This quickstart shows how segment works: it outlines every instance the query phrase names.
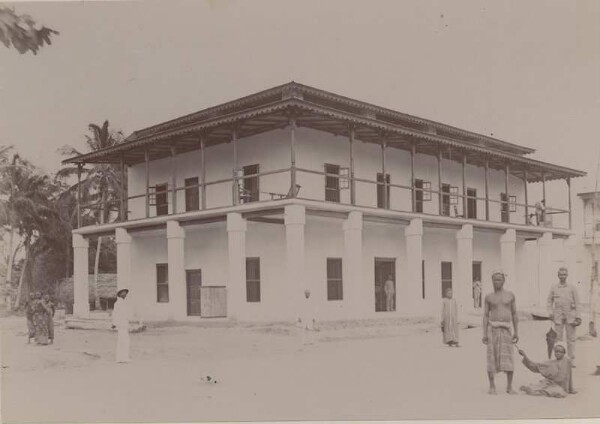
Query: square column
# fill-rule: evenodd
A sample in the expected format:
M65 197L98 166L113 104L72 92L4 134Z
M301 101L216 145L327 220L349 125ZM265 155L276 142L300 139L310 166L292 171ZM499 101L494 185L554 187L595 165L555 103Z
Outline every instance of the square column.
M501 251L501 261L502 267L506 280L505 285L507 289L514 292L518 289L516 270L516 231L513 229L507 229L504 234L500 237Z
M132 238L125 228L117 228L115 231L115 240L117 248L117 252L116 256L117 262L117 290L125 288L132 290L131 271L131 248Z
M310 282L305 279L305 236L304 232L306 219L304 206L296 205L290 205L285 207L284 217L286 237L286 283L284 291L282 294L289 308L290 315L294 318L300 315L303 307L306 307L306 303L304 296L304 290L311 289ZM314 303L315 290L311 290L311 295L310 302Z
M406 278L407 276L406 289L397 284L397 303L402 309L402 311L414 311L422 299L422 266L423 254L422 247L423 225L422 219L417 218L411 220L409 225L405 227L406 257ZM401 280L397 277L397 281Z
M546 304L548 293L551 287L557 280L557 268L553 262L553 238L551 232L546 232L538 240L538 244L539 260L538 264L539 268L538 277L537 303L537 307L546 309Z
M470 310L474 308L473 295L473 264L473 226L469 224L465 224L456 234L457 246L457 261L458 283L456 287L454 295L463 310Z
M576 236L573 235L564 240L565 260L565 265L568 270L568 282L572 284L576 285L579 280L578 274L577 257L577 249L578 241Z
M246 243L245 238L247 227L247 223L240 213L227 213L227 220L228 248L228 273L229 279L227 285L227 316L233 318L237 318L245 301L246 285Z
M356 317L356 315L362 315L371 304L365 300L370 298L364 296L362 292L362 284L363 280L362 276L363 266L362 243L363 216L361 212L353 211L348 214L348 218L343 222L344 242L343 271L342 277L344 282L343 295L348 317Z
M89 317L89 259L88 255L89 251L89 241L79 234L72 234L74 272L73 276L74 284L74 315L81 318Z
M178 221L167 221L167 245L168 267L168 285L170 309L169 318L174 319L179 319L187 317L187 296L185 274L185 232Z

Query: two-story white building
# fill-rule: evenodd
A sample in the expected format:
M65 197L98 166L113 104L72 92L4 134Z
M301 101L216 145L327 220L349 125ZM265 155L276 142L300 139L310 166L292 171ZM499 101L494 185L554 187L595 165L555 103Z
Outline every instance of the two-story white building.
M583 299L589 300L590 292L590 285L593 280L597 288L599 274L600 252L600 192L585 192L577 194L583 203L583 232L581 235L581 247L579 275L582 287L585 292Z
M477 308L473 298L473 281L482 280L484 293L491 291L490 271L501 266L507 274L507 287L515 291L522 306L540 304L539 280L556 275L550 264L553 239L562 238L568 251L573 252L570 225L570 179L586 173L528 158L534 150L292 82L135 132L120 145L66 160L70 163L111 163L119 166L128 183L121 192L121 222L77 228L73 233L75 290L75 315L87 315L88 237L116 234L118 286L127 287L143 319L180 319L224 316L244 320L294 320L305 305L304 290L311 290L310 304L318 319L338 319L430 313L438 308L443 290L450 286L465 308ZM565 180L569 209L559 209L546 202L546 220L536 223L534 202L528 198L528 184L542 183L544 199L546 181ZM386 301L383 284L391 277L396 289L391 307Z

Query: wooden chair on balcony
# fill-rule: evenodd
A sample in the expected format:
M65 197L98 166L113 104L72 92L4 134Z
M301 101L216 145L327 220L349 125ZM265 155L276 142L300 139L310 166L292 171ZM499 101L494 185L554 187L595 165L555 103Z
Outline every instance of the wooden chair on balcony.
M297 184L296 183L295 187L290 187L290 188L287 194L285 194L269 192L265 193L271 196L271 200L277 200L289 198L297 197L301 187L301 185Z

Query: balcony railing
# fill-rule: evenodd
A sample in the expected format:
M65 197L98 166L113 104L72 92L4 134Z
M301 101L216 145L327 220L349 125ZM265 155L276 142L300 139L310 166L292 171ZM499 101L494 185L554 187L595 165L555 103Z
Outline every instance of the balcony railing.
M238 205L250 202L265 202L291 198L316 201L331 202L392 211L420 213L426 216L443 216L472 219L480 221L499 222L560 228L569 228L568 210L546 206L543 216L536 216L536 205L469 195L458 192L450 192L437 189L426 189L413 186L329 173L305 168L290 167L250 174L173 187L172 183L158 191L149 186L144 192L122 197L122 200L106 205L114 211L122 210L122 220L148 218L161 215L175 215L194 210L208 210ZM187 191L191 193L193 208L176 194ZM246 180L258 181L257 188L250 190L244 188ZM81 210L99 208L99 202L80 206ZM326 180L334 184L327 188ZM292 181L296 182L294 189L290 186ZM260 186L268 186L265 191ZM320 178L319 183L314 177Z

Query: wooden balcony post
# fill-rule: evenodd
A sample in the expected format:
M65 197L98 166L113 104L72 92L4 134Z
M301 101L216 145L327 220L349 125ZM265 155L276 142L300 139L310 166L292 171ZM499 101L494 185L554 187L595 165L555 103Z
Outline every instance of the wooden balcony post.
M568 216L569 228L571 231L572 227L572 209L571 188L571 178L567 176L566 180L568 189Z
M122 222L127 221L128 217L127 198L128 197L127 192L127 185L125 169L125 162L124 155L121 155L120 162L120 221Z
M544 202L545 207L547 207L546 200L546 175L544 172L542 175L542 189L543 193L542 194L542 198Z
M81 198L82 194L81 185L81 176L83 165L82 163L78 163L77 166L77 179L78 183L77 188L77 201L76 205L77 211L77 228L80 228L82 226L81 205Z
M416 141L411 144L410 168L411 166L411 208L412 212L416 212L416 202L415 179L415 167L416 145Z
M177 177L176 154L176 145L172 145L170 151L171 149L171 155L170 159L171 165L171 179L172 193L171 191L172 199L172 213L175 214L177 213L177 180L176 175Z
M526 224L530 224L529 220L528 203L528 174L526 170L524 172L524 188L525 208L525 220Z
M505 165L505 186L506 206L507 222L510 222L510 206L509 185L509 173L510 171L508 161Z
M442 194L442 152L440 147L438 150L437 158L438 174L438 197L439 215L443 215Z
M387 191L388 184L387 186L386 169L386 149L387 145L386 141L383 141L381 145L382 151L382 168L383 190L383 207L385 209L389 209Z
M150 156L149 151L147 148L144 153L145 157L145 175L146 179L145 184L146 188L145 203L145 215L148 219L150 215L150 172L149 168Z
M356 204L356 196L354 174L354 143L355 131L354 127L351 127L349 132L350 154L350 168L349 172L350 176L350 192L351 204L354 205Z
M296 168L296 144L295 139L296 121L297 120L293 117L289 119L290 133L290 155L291 165L290 172L291 190L290 192L292 197L296 197L297 193L296 186L297 181Z
M467 158L466 153L463 154L462 163L462 180L463 210L463 215L462 213L463 218L467 218L467 200L466 193L467 195L466 182L466 172Z
M205 155L206 157L205 149L206 149L204 137L200 137L201 169L200 179L201 191L201 206L203 210L206 209L206 160Z
M240 202L239 189L238 170L239 166L238 162L237 139L237 130L234 128L232 131L232 138L231 140L233 148L233 163L234 161L233 178L232 191L233 205L239 205Z
M485 166L485 205L486 219L488 222L490 218L489 213L489 158L486 157Z

